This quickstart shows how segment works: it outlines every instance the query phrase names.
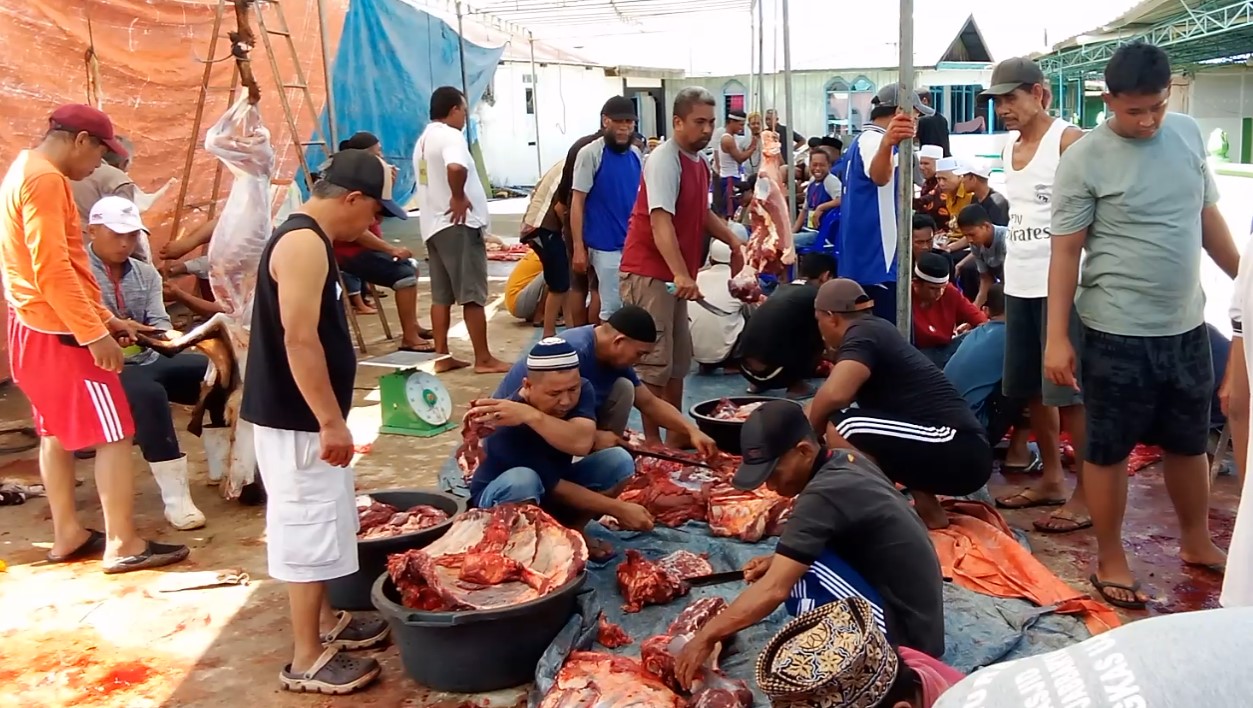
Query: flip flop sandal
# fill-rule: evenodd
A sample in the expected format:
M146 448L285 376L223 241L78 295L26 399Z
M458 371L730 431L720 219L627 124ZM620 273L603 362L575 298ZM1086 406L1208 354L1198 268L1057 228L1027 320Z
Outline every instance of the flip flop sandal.
M376 679L381 672L381 667L375 659L352 658L340 653L338 647L328 647L307 671L299 674L292 673L290 664L284 667L279 676L280 682L284 690L302 693L314 693L326 695L344 695L360 690Z
M1135 596L1141 592L1141 584L1138 580L1130 585L1102 581L1093 573L1089 578L1090 582L1104 601L1109 604L1123 609L1134 610L1144 610L1147 606L1147 602L1137 600L1129 601L1119 599L1112 597L1107 593L1107 589L1114 589L1126 591Z
M418 334L421 339L428 340L434 340L434 334L431 330L424 328L419 328Z
M1038 454L1033 454L1032 460L1025 465L1018 465L1002 464L1001 469L1002 474L1011 473L1011 474L1022 473L1032 473L1040 471L1043 466L1042 461Z
M88 559L96 559L104 554L106 538L102 532L88 528L89 536L80 546L66 554L59 556L53 555L50 551L46 556L47 562L56 564L73 562Z
M1094 525L1090 518L1077 518L1072 515L1055 512L1046 517L1033 521L1033 526L1036 531L1048 534L1059 534L1070 533L1090 528ZM1047 520L1059 520L1070 523L1061 527L1047 525Z
M416 347L408 346L401 346L396 350L402 352L423 353L434 353L435 349L433 343L428 341Z
M1067 501L1066 499L1034 498L1030 496L1031 488L1024 488L1022 491L1007 497L998 498L994 500L997 507L1002 509L1015 510L1044 507L1050 507L1063 506ZM1026 501L1022 503L1014 503L1009 500L1022 499Z
M145 549L142 553L121 558L102 568L105 574L118 574L168 566L179 562L187 558L189 554L188 546L158 543L154 541L147 541Z
M367 649L378 645L387 639L390 630L386 621L378 617L357 617L345 611L337 612L338 622L334 629L323 636L323 645L350 651Z

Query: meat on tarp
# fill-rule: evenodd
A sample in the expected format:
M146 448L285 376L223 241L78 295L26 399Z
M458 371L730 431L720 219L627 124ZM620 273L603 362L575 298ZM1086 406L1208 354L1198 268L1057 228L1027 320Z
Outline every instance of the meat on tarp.
M629 657L605 653L579 651L571 654L558 672L554 684L540 704L540 708L686 708L687 702L655 677L646 672L640 662Z
M367 495L363 495L356 498L356 505L359 517L358 539L369 540L391 537L423 530L445 522L450 517L443 510L427 505L418 505L403 511L391 505L380 502Z
M778 136L771 131L764 131L761 137L763 157L749 207L751 230L745 253L745 267L728 282L728 289L733 296L747 303L754 303L763 299L758 278L760 274L783 275L787 267L797 261L791 230L785 187L787 183Z
M725 601L715 596L694 601L672 622L666 634L650 637L641 644L641 660L645 669L675 691L682 693L675 674L675 666L678 655L694 634L727 606ZM712 665L702 667L698 679L694 682L692 695L688 704L689 708L748 708L753 705L752 693L745 682L727 677L717 667L716 661L723 645L715 647Z
M619 589L625 601L623 611L630 613L639 612L645 605L666 603L686 594L690 589L685 579L714 573L713 568L705 557L685 550L676 551L654 562L647 559L637 549L627 549L625 561L616 570Z
M597 642L603 646L610 649L623 647L629 645L633 640L620 625L610 622L602 611L598 621Z
M750 543L759 541L763 538L780 534L794 501L762 487L749 491L740 490L727 483L720 483L708 491L707 521L714 536L733 537Z
M524 603L561 589L583 572L588 556L586 543L580 534L562 525L537 506L526 504L507 504L487 509L473 509L459 516L440 539L423 548L392 555L388 561L388 572L406 607L429 611L478 610L491 609Z

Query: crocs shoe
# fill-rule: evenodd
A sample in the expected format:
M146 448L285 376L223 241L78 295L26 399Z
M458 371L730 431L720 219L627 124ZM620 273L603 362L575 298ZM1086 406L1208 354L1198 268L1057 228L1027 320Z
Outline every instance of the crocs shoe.
M371 648L380 644L387 639L390 630L385 620L379 617L362 616L358 617L345 611L337 612L338 620L336 627L322 637L324 646L352 651Z
M280 682L284 690L302 693L315 693L327 695L342 695L352 693L362 689L375 680L381 672L381 667L375 659L352 658L340 653L338 647L329 647L307 671L299 674L292 673L290 664L284 667L279 676Z

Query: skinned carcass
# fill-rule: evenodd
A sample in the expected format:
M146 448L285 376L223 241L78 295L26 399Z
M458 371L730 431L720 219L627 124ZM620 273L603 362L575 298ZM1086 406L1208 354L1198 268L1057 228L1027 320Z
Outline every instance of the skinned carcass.
M415 532L441 524L448 520L448 514L441 509L427 505L418 505L403 511L393 506L377 501L366 494L356 498L356 505L359 517L359 529L357 535L360 540L370 540L391 537Z
M635 549L627 549L626 559L617 569L616 573L620 592L625 600L623 611L630 613L638 612L647 604L665 604L687 593L690 589L685 580L692 577L713 574L713 568L705 557L685 550L676 551L654 562L650 561Z
M558 672L555 682L540 704L541 708L686 708L686 701L643 669L639 661L628 657L605 653L578 651L571 654Z
M387 564L388 572L406 607L428 611L483 610L524 603L560 589L583 573L588 555L586 543L580 534L565 527L535 505L506 504L488 509L473 509L459 516L442 537L424 548L390 556Z
M729 293L746 303L757 303L763 298L758 279L759 274L783 275L787 266L795 262L796 256L785 186L787 182L778 135L771 131L762 131L762 162L754 188L753 197L748 208L752 227L745 249L745 267L728 282Z
M719 483L708 492L707 521L714 536L734 537L747 542L756 542L766 537L780 534L794 501L762 487L749 491L736 489L731 484Z
M455 451L454 456L462 474L463 480L468 486L473 476L475 471L486 455L482 445L482 439L495 430L493 426L471 419L469 409L473 409L475 402L472 400L462 422L462 442Z
M247 95L240 98L206 134L205 149L223 162L232 174L233 183L208 247L209 281L215 299L224 309L229 319L229 328L237 357L240 381L244 380L253 297L261 254L272 234L270 188L275 166L275 157L268 131L262 123L258 107L249 103ZM253 447L252 424L239 418L243 390L240 386L229 398L226 405L227 424L233 432L230 443L230 463L222 493L228 499L238 498L244 487L256 480L256 455Z

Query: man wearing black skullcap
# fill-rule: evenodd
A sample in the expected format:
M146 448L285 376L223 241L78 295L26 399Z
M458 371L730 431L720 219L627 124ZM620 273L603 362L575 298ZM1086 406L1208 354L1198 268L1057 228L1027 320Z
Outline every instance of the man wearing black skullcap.
M620 443L632 407L658 421L661 427L690 436L693 447L706 454L717 452L713 440L703 433L675 407L654 394L642 384L633 367L653 349L657 336L654 320L645 309L625 304L604 323L567 329L559 336L571 345L579 356L581 374L595 390L597 429L594 449L603 449ZM506 398L521 386L526 372L525 362L519 361L513 365L496 390L493 398Z
M987 316L963 295L950 281L952 265L950 258L932 252L925 252L916 260L912 282L912 304L915 346L942 370L956 349L955 336L987 322Z

